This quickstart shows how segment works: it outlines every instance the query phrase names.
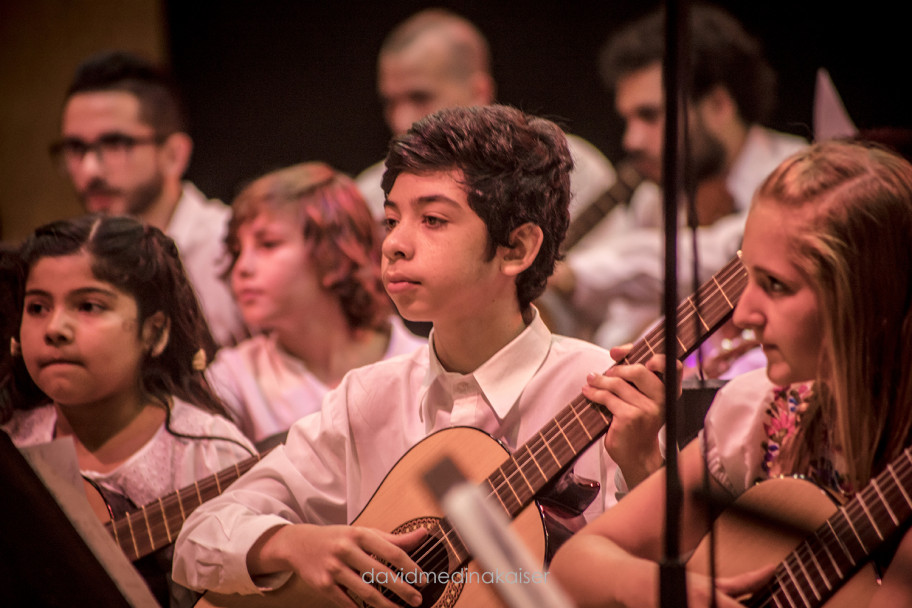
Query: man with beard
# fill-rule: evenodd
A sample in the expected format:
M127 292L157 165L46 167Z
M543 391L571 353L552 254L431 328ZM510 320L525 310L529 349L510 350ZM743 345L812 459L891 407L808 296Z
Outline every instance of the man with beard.
M208 200L192 183L182 180L190 160L193 144L186 130L186 120L175 88L167 74L142 58L120 51L102 53L89 58L79 66L66 94L61 121L61 139L52 146L52 154L70 180L85 209L91 213L131 215L159 228L175 241L188 276L196 291L213 335L221 345L234 344L246 335L244 324L228 287L221 277L228 260L224 253L223 237L231 215L230 208L216 200Z
M663 203L661 189L665 115L665 96L662 79L665 36L664 13L660 9L626 26L609 40L600 57L601 76L614 95L615 107L625 124L622 143L628 162L645 178L626 204L618 206L590 230L567 254L566 260L553 275L550 287L562 295L589 324L592 340L602 345L619 344L633 339L660 316L664 269ZM687 120L690 153L686 162L686 189L695 204L700 279L705 281L737 252L747 211L755 188L779 162L808 143L800 137L779 133L761 126L773 106L776 76L765 59L760 46L731 15L711 5L694 5L690 12ZM679 241L679 276L683 292L689 293L693 255L690 230L681 230Z

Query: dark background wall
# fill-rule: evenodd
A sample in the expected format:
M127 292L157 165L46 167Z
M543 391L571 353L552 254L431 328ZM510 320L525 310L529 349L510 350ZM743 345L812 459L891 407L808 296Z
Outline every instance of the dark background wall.
M230 200L239 181L268 169L304 160L322 159L353 174L382 157L388 137L375 96L375 56L384 35L397 23L429 3L401 0L378 2L183 1L174 0L165 4L172 62L188 98L197 148L190 175L208 194ZM817 67L828 67L857 125L911 124L904 74L909 56L904 21L881 0L838 9L833 2L770 2L730 2L727 6L764 44L781 80L779 107L772 124L779 129L810 136L813 87ZM620 126L596 73L597 52L614 28L657 4L625 1L503 2L470 1L441 3L474 21L491 41L494 74L499 86L498 100L561 120L567 129L590 140L614 161L619 157Z
M62 97L74 68L89 53L118 46L171 63L181 83L189 106L196 149L189 176L208 194L230 202L238 182L265 170L305 160L321 159L353 174L383 156L388 137L374 90L376 53L383 37L395 24L430 3L413 1L293 0L0 0L0 219L0 239L16 241L43 222L80 212L66 181L53 170L46 149L56 135ZM810 136L814 72L820 66L828 67L856 123L862 127L890 124L912 127L907 79L909 56L907 20L895 3L877 0L837 7L833 0L725 2L751 33L761 37L782 83L773 127ZM596 73L596 53L613 29L658 4L636 0L567 0L559 1L470 0L442 3L475 21L491 41L500 101L560 119L567 129L592 141L614 161L619 157L620 126Z

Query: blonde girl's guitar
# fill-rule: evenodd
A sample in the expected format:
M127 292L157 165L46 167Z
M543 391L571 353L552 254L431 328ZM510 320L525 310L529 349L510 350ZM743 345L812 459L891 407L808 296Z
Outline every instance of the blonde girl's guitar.
M775 563L779 564L768 584L743 603L749 606L770 606L848 608L867 605L876 588L878 577L870 562L872 556L912 526L912 448L908 448L843 506L838 506L827 493L809 481L796 478L772 479L753 486L716 520L714 531L716 576L731 576ZM687 564L692 571L709 573L710 536L706 537Z
M612 417L607 410L579 395L531 438L511 454L493 438L479 430L461 427L442 430L427 437L406 453L388 474L375 494L352 524L401 534L422 526L431 532L427 540L410 554L425 573L434 573L433 580L441 584L430 584L423 588L424 608L501 606L489 573L480 572L459 537L450 526L423 481L425 473L445 456L453 461L469 480L479 483L485 493L503 508L516 532L543 565L547 553L548 535L537 499L562 479L576 458L608 430ZM699 289L698 293L681 303L677 310L678 344L668 350L683 358L729 317L746 284L746 271L736 257ZM327 606L326 602L316 598L299 578L293 577L287 585L264 595L222 595L210 592L205 594L198 606L279 607L284 606ZM634 346L623 363L643 363L656 353L665 352L664 327L658 326ZM383 588L392 603L405 604Z

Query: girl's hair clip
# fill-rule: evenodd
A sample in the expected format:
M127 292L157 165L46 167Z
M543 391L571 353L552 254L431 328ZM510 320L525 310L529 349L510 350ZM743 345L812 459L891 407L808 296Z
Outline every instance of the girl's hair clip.
M201 372L205 370L207 365L207 359L205 351L203 348L200 348L194 355L192 359L192 367L195 371L199 371Z

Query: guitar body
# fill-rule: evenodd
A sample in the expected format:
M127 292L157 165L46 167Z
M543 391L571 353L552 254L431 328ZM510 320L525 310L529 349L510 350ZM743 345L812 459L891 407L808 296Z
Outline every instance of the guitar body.
M733 576L769 565L779 563L807 537L811 535L835 513L838 507L828 494L810 481L796 478L783 478L764 481L751 488L735 501L716 521L714 527L717 577ZM866 605L877 586L877 575L870 563L844 583L834 595L823 604L809 602L807 606L824 605L828 608L854 608ZM705 574L709 574L709 535L701 543L688 562L688 570Z
M451 458L469 481L480 482L501 464L508 453L502 445L483 432L469 427L456 427L434 433L416 445L400 459L353 524L393 532L406 532L422 526L433 530L443 516L441 509L423 481L424 474L444 457ZM287 606L331 606L313 598L300 580L294 577L287 585L264 595L223 595L207 592L196 606L268 608ZM474 561L469 561L467 570L478 575L463 577L471 582L462 585L451 582L421 605L428 608L503 606L493 585L478 582L482 575ZM512 523L511 528L524 542L535 559L544 565L548 536L538 503L531 503Z

